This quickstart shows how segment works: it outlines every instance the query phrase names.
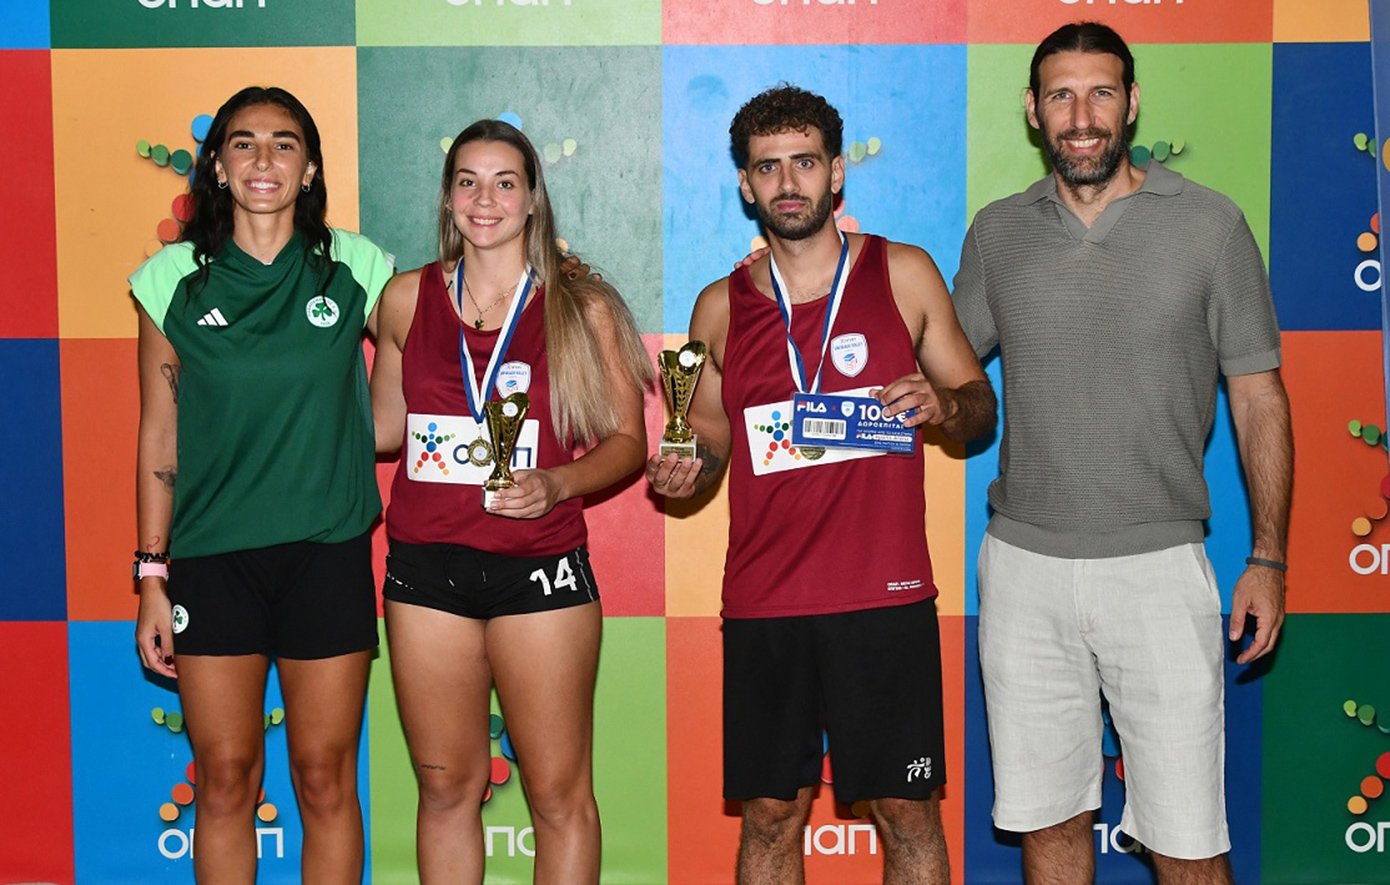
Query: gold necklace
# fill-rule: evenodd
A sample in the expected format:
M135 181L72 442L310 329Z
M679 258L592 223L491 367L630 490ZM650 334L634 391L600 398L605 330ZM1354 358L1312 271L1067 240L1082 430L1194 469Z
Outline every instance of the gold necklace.
M488 311L497 306L502 300L506 298L509 293L506 289L485 308L481 307L472 292L465 275L464 278L464 287L470 301L478 312L478 317L474 322L475 329L479 331L483 330L484 326L484 314Z

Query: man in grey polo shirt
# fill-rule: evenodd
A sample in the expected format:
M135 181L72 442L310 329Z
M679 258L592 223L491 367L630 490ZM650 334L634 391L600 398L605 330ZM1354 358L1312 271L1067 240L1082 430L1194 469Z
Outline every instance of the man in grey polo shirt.
M1107 698L1124 753L1127 796L1120 827L1152 851L1161 882L1230 882L1224 791L1223 645L1219 593L1201 542L1210 502L1202 471L1204 443L1215 416L1218 373L1225 375L1252 506L1255 549L1233 593L1230 634L1235 641L1250 627L1255 639L1237 660L1248 663L1272 649L1284 615L1284 560L1293 452L1287 400L1279 376L1279 333L1262 259L1242 213L1229 199L1153 162L1143 169L1130 164L1127 133L1139 109L1132 54L1114 30L1089 23L1062 27L1035 52L1026 102L1029 123L1040 131L1054 174L980 211L967 233L953 297L962 324L979 356L1000 346L1005 410L999 477L988 490L994 514L980 554L979 642L994 764L996 826L1023 833L1023 863L1028 882L1089 882L1093 877L1092 822L1101 799L1101 691Z

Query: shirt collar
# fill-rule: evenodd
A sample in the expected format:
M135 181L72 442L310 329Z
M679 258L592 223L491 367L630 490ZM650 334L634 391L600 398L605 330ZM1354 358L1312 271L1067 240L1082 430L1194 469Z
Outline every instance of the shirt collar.
M1181 174L1169 169L1161 163L1151 161L1143 167L1146 172L1145 180L1135 193L1150 193L1162 196L1173 196L1182 193L1185 179ZM1047 198L1060 203L1057 193L1057 183L1055 175L1049 174L1030 186L1023 194L1024 201L1031 204Z

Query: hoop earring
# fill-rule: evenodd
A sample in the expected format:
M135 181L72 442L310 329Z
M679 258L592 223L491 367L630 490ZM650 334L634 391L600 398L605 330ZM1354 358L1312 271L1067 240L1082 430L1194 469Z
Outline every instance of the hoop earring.
M228 182L225 180L218 180L217 185L218 189L222 189L224 190L228 188Z
M303 184L301 187L302 192L309 193L311 190L312 183L308 184Z

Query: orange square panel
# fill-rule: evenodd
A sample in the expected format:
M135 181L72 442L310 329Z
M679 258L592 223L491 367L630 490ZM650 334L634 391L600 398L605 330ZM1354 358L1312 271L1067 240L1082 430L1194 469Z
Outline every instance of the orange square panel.
M668 857L673 880L685 883L733 883L739 832L739 805L722 799L722 657L719 618L667 618ZM882 843L868 819L857 818L844 806L836 806L830 787L823 785L817 790L803 844L807 881L813 885L852 885L882 881ZM964 860L963 812L964 804L964 617L941 618L947 763L947 783L941 808L954 881L960 883Z
M196 116L214 114L223 101L248 84L271 83L289 89L310 109L321 132L324 155L324 176L329 188L329 222L356 231L358 220L356 90L356 60L354 47L288 47L109 50L56 50L51 53L54 116L53 136L58 266L58 321L63 337L132 338L137 335L137 316L128 297L126 278L161 242L178 236L173 201L187 190L188 181L173 161L180 151L196 153L192 126Z
M138 600L130 573L132 551L136 549L135 475L139 404L136 340L132 339L68 339L60 342L64 479L69 619L74 620L132 620L136 617Z

